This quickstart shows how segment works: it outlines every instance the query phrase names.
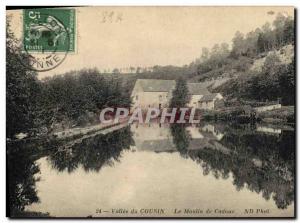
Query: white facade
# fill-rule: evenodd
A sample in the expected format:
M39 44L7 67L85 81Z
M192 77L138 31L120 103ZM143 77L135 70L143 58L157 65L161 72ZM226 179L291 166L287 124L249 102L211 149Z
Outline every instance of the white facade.
M168 107L170 99L168 95L168 92L134 92L132 95L133 99L133 103L132 107L136 108L137 107L141 107L139 108L145 109L149 107L153 107L158 108Z
M135 84L134 88L131 95L133 103L131 107L134 109L139 107L144 110L150 107L159 108L164 108L169 106L170 101L172 97L172 91L174 90L176 83L174 80L168 80L138 79ZM186 107L203 109L207 110L211 110L215 109L215 104L216 100L224 99L220 93L212 94L200 83L188 83L188 86L190 94L190 101Z
M191 97L190 101L187 106L190 107L194 107L199 108L200 104L199 105L199 100L204 96L202 95L191 95Z
M282 130L281 132L281 129L277 129L270 127L262 126L258 126L256 130L260 132L262 132L274 134L281 134Z
M223 99L223 96L219 93L215 94L212 94L210 98L209 96L206 100L205 97L205 96L201 98L199 102L199 106L198 108L205 110L214 110L215 108L215 104L217 100L219 100Z
M199 103L199 108L205 110L213 110L214 108L214 101L203 101Z
M131 95L133 104L132 103L132 108L136 108L138 107L143 109L147 109L149 107L161 108L168 107L169 105L170 100L172 96L172 92L175 87L175 81L169 80L171 81L161 80L144 80L138 79L135 84L134 88Z
M274 104L276 105L271 105L258 107L254 108L257 112L261 112L273 110L282 108L281 107L281 104Z

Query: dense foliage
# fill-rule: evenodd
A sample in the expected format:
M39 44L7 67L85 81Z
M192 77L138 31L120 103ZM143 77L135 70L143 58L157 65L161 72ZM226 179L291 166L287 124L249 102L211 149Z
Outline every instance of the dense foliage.
M276 63L277 60L273 54L272 59L267 58L261 72L249 71L245 78L235 79L217 89L217 91L221 91L225 94L230 98L249 99L259 101L275 101L279 100L283 105L295 105L295 72L294 61L289 64L282 64Z
M83 140L79 143L73 144L72 143L69 145L64 142L56 148L52 149L49 158L49 162L53 168L59 171L59 172L66 171L70 173L74 172L77 168L82 167L86 172L93 171L98 172L105 166L110 166L119 161L122 156L123 151L130 149L130 146L134 144L130 127L126 127L110 133L104 135L100 134Z
M206 48L203 50L198 67L198 80L203 81L210 79L214 79L221 77L233 78L227 83L214 90L220 92L229 99L241 99L261 101L279 101L284 105L295 105L295 73L294 60L282 62L278 56L285 52L289 54L287 47L284 51L283 47L289 45L294 45L294 21L291 17L283 15L279 13L271 26L270 23L266 23L262 28L258 28L254 31L248 33L244 36L241 32L237 32L232 41L232 49L228 50L227 44L215 45L210 51ZM264 61L261 70L250 69L254 62L260 60Z
M83 125L88 123L97 122L100 111L106 107L129 107L131 102L130 95L122 90L121 82L118 78L114 78L111 74L108 78L101 75L99 73L95 68L90 70L83 70L75 72L71 72L64 75L56 76L44 80L42 84L42 93L39 100L40 104L44 109L42 117L44 117L47 125L54 123L63 122L72 123L72 125Z
M37 194L36 186L36 182L40 179L34 175L40 173L39 165L34 162L35 158L33 154L35 146L30 145L23 142L8 142L7 145L7 149L9 152L7 155L7 179L8 177L7 187L9 207L7 211L11 216L15 216L19 212L23 212L26 206L39 201Z
M94 123L98 121L98 115L101 110L106 107L129 107L131 102L130 94L126 87L122 86L121 78L114 75L101 75L96 69L82 70L75 72L70 72L63 75L58 75L41 81L37 79L37 73L31 70L28 57L24 54L18 46L18 41L11 32L9 22L7 25L6 51L7 49L6 67L7 73L6 92L7 118L6 116L7 137L12 138L17 134L22 132L31 135L38 133L52 131L58 122L67 128L76 125L85 125L89 123Z
M255 192L262 195L267 200L272 198L275 202L277 207L281 209L285 209L294 202L294 170L295 166L294 159L294 132L283 132L281 136L254 133L245 126L239 126L237 129L231 128L220 142L224 146L232 151L230 154L226 154L221 151L207 149L190 151L189 156L194 160L199 162L203 169L203 173L206 175L210 173L217 178L222 178L227 179L231 174L233 179L233 183L238 191L246 187L251 191Z
M247 65L253 58L257 57L259 53L262 53L277 49L288 44L294 44L294 20L290 17L285 16L279 13L273 23L272 27L270 23L267 23L260 28L250 32L245 35L238 31L236 33L232 41L232 48L230 51L228 44L224 43L220 44L215 44L210 51L206 48L203 48L201 57L198 60L198 75L220 68L227 65L231 65L231 68L237 71L243 70L243 69L247 70ZM241 63L241 68L237 65ZM235 61L239 61L239 63L235 63Z
M185 107L188 102L189 102L190 98L190 97L186 81L182 78L180 78L176 81L176 85L175 88L172 93L172 99L171 97L170 107L175 108Z
M40 88L39 84L37 80L37 73L27 68L29 65L29 61L27 56L21 52L18 46L17 41L13 34L10 30L10 26L7 22L6 39L6 107L6 125L7 131L6 133L8 138L13 137L16 133L25 132L33 132L36 126L35 121L37 106L36 96L39 94ZM22 59L22 63L20 62Z

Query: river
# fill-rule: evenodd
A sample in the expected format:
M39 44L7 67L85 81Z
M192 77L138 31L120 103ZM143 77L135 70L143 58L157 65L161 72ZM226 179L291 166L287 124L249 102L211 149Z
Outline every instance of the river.
M260 125L232 125L216 123L204 123L188 126L151 123L149 124L133 124L105 135L97 134L74 142L49 140L46 142L8 143L8 188L11 214L17 216L21 213L46 213L55 217L99 217L290 217L294 215L294 168L295 140L294 131L287 131L280 128Z

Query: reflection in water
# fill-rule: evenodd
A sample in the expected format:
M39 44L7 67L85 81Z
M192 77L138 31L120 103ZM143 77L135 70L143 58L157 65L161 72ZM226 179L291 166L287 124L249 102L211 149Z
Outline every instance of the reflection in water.
M189 148L190 144L190 140L191 136L187 130L182 126L184 125L172 124L171 123L171 127L170 127L173 138L173 143L175 144L176 148L181 155L183 156L188 153L187 152Z
M270 127L230 126L216 124L192 125L188 126L152 123L150 124L135 124L104 135L100 134L67 142L51 142L46 145L26 144L26 150L18 145L8 145L9 175L9 197L11 210L23 211L25 206L27 211L48 212L54 216L80 216L95 215L96 208L157 207L174 208L178 207L187 208L217 208L233 208L232 201L234 200L240 213L234 213L230 216L240 216L244 208L269 208L274 212L269 216L293 216L294 186L294 131L270 131ZM54 203L60 203L59 207Z
M277 135L279 131L270 131L271 128L261 127L254 129L248 126L239 126L233 127L216 126L209 124L202 126L187 126L175 124L170 125L171 132L166 126L155 133L165 131L164 134L159 133L160 137L152 136L153 140L148 145L156 145L155 151L162 151L169 152L165 148L167 140L169 146L167 148L176 148L183 157L190 158L201 165L204 175L212 174L217 178L227 179L231 172L234 180L233 183L239 192L244 186L251 191L258 193L262 192L262 196L267 200L272 196L278 208L284 209L293 202L294 198L294 132L284 131L281 135ZM142 149L145 150L144 144L150 139L141 142L140 136L138 140L141 145L143 145ZM262 129L268 129L264 132L275 134L257 134L256 130L260 133ZM148 126L144 125L139 128L149 128L156 129L155 124L151 124L155 126ZM147 146L148 150L153 150L151 146ZM171 133L173 141L169 138ZM227 134L222 134L222 129ZM166 138L161 138L162 134Z
M244 187L257 193L262 193L262 195L267 201L272 196L278 208L284 209L293 202L294 198L294 136L293 132L284 132L281 136L262 134L257 134L254 132L248 131L230 130L228 128L226 134L220 142L224 148L230 149L229 153L224 150L219 149L214 151L208 148L191 152L189 152L189 157L196 161L202 166L204 175L211 173L217 178L221 177L226 179L231 172L234 179L233 183L238 191Z
M70 173L77 169L81 164L86 172L91 170L97 172L105 165L112 166L114 161L118 161L122 151L130 148L133 143L131 136L130 128L127 127L105 135L100 134L90 138L83 139L83 140L70 145L58 147L53 151L50 154L48 158L53 168L57 169L58 171L62 171L66 170Z
M36 190L36 183L39 179L33 176L39 172L39 166L33 161L37 158L32 157L33 151L32 147L22 143L16 143L7 142L7 167L8 181L7 185L9 206L8 211L10 216L17 216L24 210L25 206L39 201Z
M97 135L91 138L86 138L81 141L77 139L74 143L51 140L49 142L29 143L17 142L19 143L7 143L8 159L8 172L9 188L8 188L10 207L10 216L31 216L44 217L49 214L24 212L24 207L33 203L39 202L39 199L37 195L36 184L40 179L39 177L35 177L40 171L39 166L34 161L41 157L46 156L52 167L60 172L66 170L70 173L77 169L81 164L85 171L98 171L105 165L113 165L113 160L118 161L122 150L129 149L131 144L133 143L129 127L128 127L115 131L106 135Z

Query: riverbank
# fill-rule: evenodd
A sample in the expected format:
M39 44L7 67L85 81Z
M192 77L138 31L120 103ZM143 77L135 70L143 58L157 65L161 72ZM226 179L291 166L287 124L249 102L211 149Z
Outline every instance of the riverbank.
M118 123L100 123L96 125L86 126L88 127L82 127L72 128L57 132L53 133L53 136L58 139L62 139L75 138L79 136L88 135L92 134L96 132L103 131L103 134L107 134L105 133L109 131L105 131L105 130L122 125L128 121L128 118L124 118L126 119L120 119Z
M258 113L258 117L260 118L262 122L268 123L281 124L279 123L294 124L295 122L295 110L294 106L281 106L283 107L274 110Z
M268 111L259 112L255 111L251 108L244 106L239 107L226 107L221 110L207 111L200 111L200 115L202 120L208 121L212 120L221 121L228 121L240 123L260 122L264 123L277 124L283 124L294 125L295 121L295 110L294 106L283 106L280 108Z

